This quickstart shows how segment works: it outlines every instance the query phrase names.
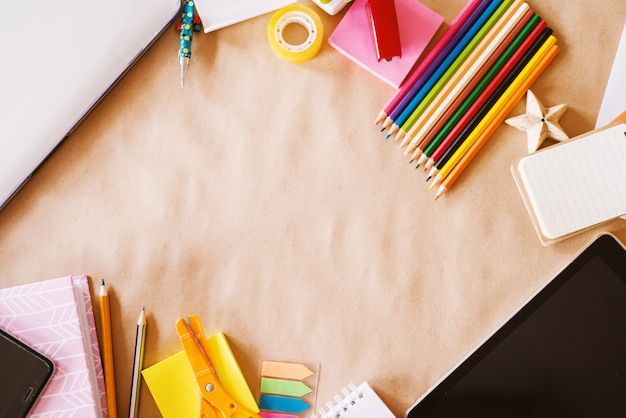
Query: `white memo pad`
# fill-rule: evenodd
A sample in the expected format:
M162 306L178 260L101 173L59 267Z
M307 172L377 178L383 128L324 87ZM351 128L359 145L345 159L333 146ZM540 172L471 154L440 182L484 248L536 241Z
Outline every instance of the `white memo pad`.
M620 216L626 214L626 124L622 123L593 132L553 146L522 158L513 169L518 184L544 244Z

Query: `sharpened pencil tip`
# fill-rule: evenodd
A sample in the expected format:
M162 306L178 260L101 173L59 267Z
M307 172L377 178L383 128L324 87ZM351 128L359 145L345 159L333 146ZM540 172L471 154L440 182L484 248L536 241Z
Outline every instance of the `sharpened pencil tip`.
M416 170L419 168L420 164L418 163L415 167Z
M385 138L385 139L389 139L391 137L391 133L388 133Z
M430 181L430 180L432 177L433 176L429 176L426 178L426 182Z
M103 279L101 279L101 286L105 286L105 280Z

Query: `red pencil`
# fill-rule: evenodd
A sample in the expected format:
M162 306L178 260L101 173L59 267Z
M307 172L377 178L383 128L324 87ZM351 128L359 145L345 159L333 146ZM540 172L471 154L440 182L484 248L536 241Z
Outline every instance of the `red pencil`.
M411 87L428 67L459 29L482 0L472 0L458 16L420 63L411 73L407 79L403 82L396 93L379 114L375 122L376 125L385 120L391 112L404 97Z

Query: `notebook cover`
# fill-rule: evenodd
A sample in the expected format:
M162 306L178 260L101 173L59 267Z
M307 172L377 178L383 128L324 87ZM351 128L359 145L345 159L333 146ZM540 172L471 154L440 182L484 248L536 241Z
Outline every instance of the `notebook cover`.
M330 36L328 41L331 46L368 71L395 88L399 87L430 42L443 22L443 17L423 5L416 0L395 0L395 4L401 43L402 56L394 58L390 61L378 61L366 6L367 0L354 0L342 19Z
M89 288L89 282L86 276L68 276L0 290L0 327L47 356L54 362L55 368L52 378L31 411L29 417L52 417L61 416L94 417L107 417L106 396L98 342Z

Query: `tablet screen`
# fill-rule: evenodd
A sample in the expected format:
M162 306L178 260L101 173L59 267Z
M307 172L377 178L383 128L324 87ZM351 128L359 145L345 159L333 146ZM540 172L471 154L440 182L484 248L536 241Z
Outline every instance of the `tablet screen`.
M626 410L626 254L621 246L612 236L604 235L596 240L564 270L463 362L410 409L407 418L430 417L592 417L625 417Z

